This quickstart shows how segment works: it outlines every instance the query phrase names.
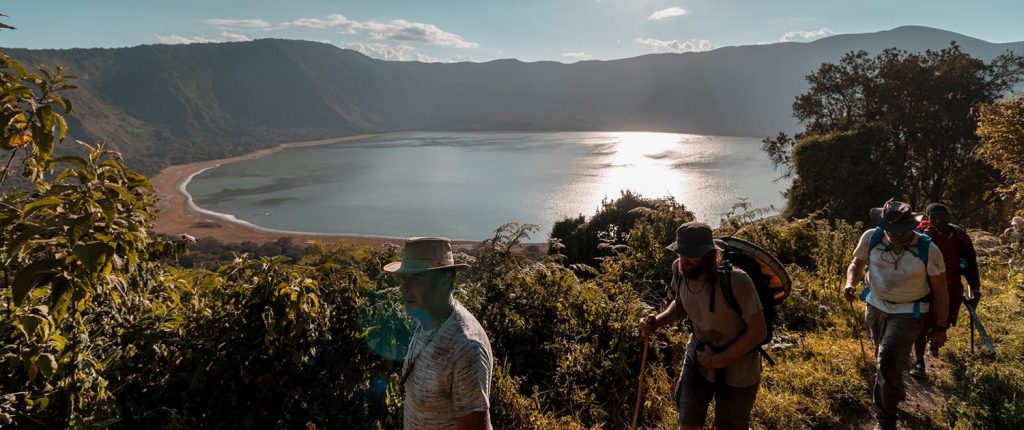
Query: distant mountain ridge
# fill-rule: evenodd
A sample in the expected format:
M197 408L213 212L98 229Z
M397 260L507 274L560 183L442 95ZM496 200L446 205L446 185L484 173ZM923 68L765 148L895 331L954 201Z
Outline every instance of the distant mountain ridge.
M584 61L572 64L499 60L482 63L430 63L382 61L328 44L305 41L267 39L245 42L55 50L3 49L26 64L63 65L77 78L79 89L70 94L78 112L71 122L80 139L92 141L104 137L144 170L152 172L166 165L240 154L284 142L357 134L399 131L557 131L644 130L760 137L798 129L790 111L794 97L807 89L804 77L824 62L835 62L846 52L863 49L875 53L892 46L911 51L945 48L953 40L971 55L988 60L1008 50L1024 55L1024 42L997 44L934 28L910 26L874 33L837 35L812 42L727 47L705 52L648 55L611 61Z

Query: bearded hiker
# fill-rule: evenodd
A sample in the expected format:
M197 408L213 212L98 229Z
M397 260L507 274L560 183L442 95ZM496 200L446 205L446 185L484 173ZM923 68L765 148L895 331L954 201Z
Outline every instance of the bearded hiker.
M848 301L854 300L856 287L866 276L867 284L861 297L866 303L865 317L875 345L876 376L873 388L874 413L877 423L876 429L887 430L897 428L898 405L905 397L903 373L908 363L908 356L921 330L921 315L934 305L935 309L947 309L948 302L943 255L929 237L914 231L918 224L914 213L906 203L890 200L881 207L870 209L870 219L877 227L864 232L854 252L853 260L848 268L846 284L842 292ZM948 312L936 312L934 324L928 334L932 347L938 348L945 344Z
M927 234L941 251L945 267L949 301L947 321L950 326L956 326L961 305L966 302L975 307L981 297L980 278L976 253L972 240L963 228L951 223L952 217L947 207L939 203L932 203L926 208L925 217L916 229ZM922 328L914 348L915 363L909 375L922 379L926 377L925 349L929 334L935 322L935 313L943 311L934 306L932 311L925 314L922 320ZM970 293L966 294L960 277L966 278ZM933 354L937 356L938 348L933 345Z
M408 429L436 429L483 430L490 429L489 400L493 364L489 338L477 320L452 296L457 272L468 269L468 265L454 263L452 247L448 238L411 238L406 241L401 261L386 264L384 270L401 276L401 293L406 312L419 323L410 343L403 367L400 385L404 387L404 427Z
M753 283L747 274L736 268L721 272L722 252L714 243L711 229L706 223L690 222L681 225L676 232L676 241L666 247L679 255L672 263L672 282L675 298L661 314L645 316L639 323L642 333L646 336L664 326L686 318L691 324L691 336L687 345L682 371L675 391L680 429L702 429L705 423L709 405L712 399L716 399L714 427L720 429L749 429L750 417L759 387L761 372L761 362L757 349L767 333L765 316ZM719 284L728 276L738 310L734 310L728 303Z

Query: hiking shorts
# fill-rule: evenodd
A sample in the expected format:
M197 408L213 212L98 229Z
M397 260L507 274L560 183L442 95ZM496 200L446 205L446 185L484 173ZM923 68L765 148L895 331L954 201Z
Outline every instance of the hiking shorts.
M749 428L751 412L755 402L759 384L747 387L734 387L721 384L717 385L705 379L697 370L697 364L691 356L687 353L682 372L676 387L675 397L679 413L679 425L704 427L706 420L709 406L712 399L716 399L714 428L726 430L736 429L745 430Z

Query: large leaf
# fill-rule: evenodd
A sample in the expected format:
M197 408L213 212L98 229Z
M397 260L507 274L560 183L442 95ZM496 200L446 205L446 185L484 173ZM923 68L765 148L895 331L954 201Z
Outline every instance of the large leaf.
M48 379L52 377L56 372L58 368L57 362L54 356L48 353L45 353L40 355L36 363L38 369L43 376Z
M25 230L20 233L7 243L7 258L12 258L17 254L23 251L26 245L29 244L31 239L39 238L42 233L46 232L46 228L36 225L25 223Z
M53 139L52 120L53 111L51 106L46 105L39 108L37 114L44 123L44 127L46 136L38 136L34 143L36 148L36 157L37 161L42 162L49 160L53 152L55 143ZM45 127L46 123L50 124L49 128Z
M74 156L64 156L60 157L54 158L54 162L61 163L65 163L74 164L83 169L87 168L88 165L86 160L80 157Z
M50 300L51 315L55 322L61 321L66 314L71 301L74 290L66 277L54 277L51 293Z
M104 183L103 187L107 189L112 190L118 193L123 200L130 201L136 197L133 194L124 188L118 185L110 183Z
M49 336L49 327L45 318L41 316L32 314L25 314L18 319L18 323L23 334L30 339L36 335L36 330L43 326L43 337Z
M26 219L34 213L40 210L62 204L63 200L61 198L52 196L40 199L28 204L26 204L22 210L22 219Z
M101 271L105 265L110 264L114 249L111 245L98 241L92 241L90 242L76 245L73 249L73 253L83 264L90 273L96 273Z
M44 284L58 272L56 259L51 258L49 259L37 261L28 265L16 274L12 287L12 299L16 305L21 305L31 290L37 286Z

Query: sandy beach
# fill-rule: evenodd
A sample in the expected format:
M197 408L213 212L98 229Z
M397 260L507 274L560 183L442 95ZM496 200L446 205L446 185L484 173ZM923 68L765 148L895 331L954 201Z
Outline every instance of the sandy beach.
M154 232L162 234L175 235L186 233L198 238L211 237L226 242L236 242L250 241L261 243L276 240L283 237L305 240L318 240L327 242L341 240L354 243L372 245L388 242L402 243L400 239L368 236L294 233L276 232L263 230L199 212L189 204L188 197L181 189L182 183L195 173L205 169L239 161L263 157L287 148L330 144L353 141L369 138L374 135L358 135L346 137L309 141L288 143L240 156L171 166L166 168L150 179L158 198L159 215L154 225Z

